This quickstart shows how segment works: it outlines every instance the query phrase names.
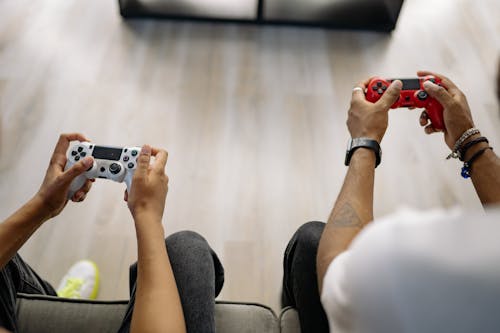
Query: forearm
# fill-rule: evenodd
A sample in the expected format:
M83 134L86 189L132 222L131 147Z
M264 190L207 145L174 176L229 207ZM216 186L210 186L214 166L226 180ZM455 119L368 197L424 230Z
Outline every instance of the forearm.
M31 236L49 217L49 215L43 207L43 203L35 197L23 206L0 224L0 269L4 268L5 266Z
M163 228L160 221L153 217L144 216L136 219L136 224L138 247L138 274L135 304L131 327L131 332L186 332L182 307L176 283L170 263L165 245Z
M360 148L353 155L343 186L335 204L321 238L319 245L317 257L317 270L319 287L321 292L323 279L327 269L332 260L338 255L347 249L353 239L362 229L367 223L373 220L373 199L375 159L374 153L368 149Z
M500 204L500 160L496 154L491 150L487 150L473 162L471 177L474 186L480 200L484 206L489 205ZM463 159L467 161L477 152L489 146L487 143L480 143L469 149Z

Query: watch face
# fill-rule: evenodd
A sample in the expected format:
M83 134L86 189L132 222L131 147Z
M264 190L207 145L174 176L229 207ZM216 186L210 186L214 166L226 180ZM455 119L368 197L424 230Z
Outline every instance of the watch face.
M371 140L364 138L358 138L355 143L357 147L358 146L366 146L370 145Z

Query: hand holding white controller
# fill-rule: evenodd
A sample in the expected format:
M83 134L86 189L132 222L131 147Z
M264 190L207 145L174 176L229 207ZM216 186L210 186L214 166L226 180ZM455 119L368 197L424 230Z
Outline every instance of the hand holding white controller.
M100 146L87 142L79 142L69 147L66 155L67 159L65 170L67 170L79 161L87 156L93 156L94 162L92 166L84 173L74 179L69 187L68 198L72 198L75 193L84 185L87 179L92 179L101 178L110 179L117 182L125 182L128 192L130 192L133 176L137 166L137 159L141 151L141 147L125 147L121 148L117 147Z

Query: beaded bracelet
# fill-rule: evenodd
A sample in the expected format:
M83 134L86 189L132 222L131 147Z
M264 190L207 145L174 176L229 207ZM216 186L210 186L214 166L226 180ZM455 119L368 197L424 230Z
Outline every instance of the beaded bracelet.
M469 161L465 162L464 163L463 168L462 166L461 174L464 179L470 178L471 176L471 170L473 162L482 155L485 151L490 149L493 150L493 148L491 147L487 147L480 150L473 155Z
M469 149L473 146L480 143L484 142L489 143L488 139L484 137L480 137L480 138L475 139L467 143L462 147L459 149L458 153L458 157L463 163L466 154Z
M452 151L446 158L447 159L454 158L459 158L458 151L460 147L465 141L466 140L473 135L478 134L481 132L476 128L471 128L464 132L460 138L456 142Z

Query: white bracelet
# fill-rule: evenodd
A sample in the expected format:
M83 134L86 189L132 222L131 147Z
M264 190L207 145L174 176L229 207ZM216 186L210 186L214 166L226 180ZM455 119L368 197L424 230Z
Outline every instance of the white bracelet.
M481 132L476 128L470 128L461 135L461 136L456 142L452 151L446 158L446 159L455 158L459 158L459 149L466 140L470 137L476 134L478 134Z

